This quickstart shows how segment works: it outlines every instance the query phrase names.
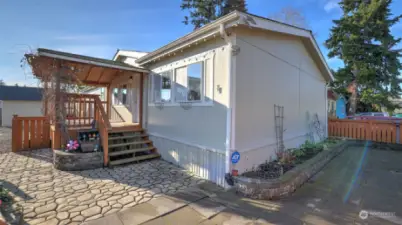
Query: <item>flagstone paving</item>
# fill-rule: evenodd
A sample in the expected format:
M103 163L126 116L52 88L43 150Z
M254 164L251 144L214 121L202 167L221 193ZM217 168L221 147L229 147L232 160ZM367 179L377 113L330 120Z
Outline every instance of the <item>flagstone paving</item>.
M52 152L50 149L27 151L20 153L0 153L0 179L5 187L11 190L17 203L23 207L24 220L30 224L79 224L83 222L99 218L148 201L162 194L171 194L203 182L203 180L191 174L184 170L162 160L155 160L112 168L106 168L73 172L60 171L53 168L52 159Z

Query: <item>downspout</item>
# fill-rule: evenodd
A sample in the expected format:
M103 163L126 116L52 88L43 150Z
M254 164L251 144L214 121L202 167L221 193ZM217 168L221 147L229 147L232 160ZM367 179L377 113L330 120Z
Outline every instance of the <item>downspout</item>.
M226 129L226 141L225 145L226 147L225 156L226 160L225 167L225 178L229 185L233 185L233 181L231 178L231 161L232 139L232 43L225 29L225 24L221 23L223 24L220 24L220 35L223 40L227 43L228 51L227 50L228 66L228 85L227 89L228 93L227 106Z

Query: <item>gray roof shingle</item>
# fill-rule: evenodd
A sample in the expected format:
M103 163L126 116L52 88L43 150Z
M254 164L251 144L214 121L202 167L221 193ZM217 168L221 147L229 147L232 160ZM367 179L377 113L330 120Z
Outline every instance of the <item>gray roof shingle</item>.
M9 101L18 101L16 100L23 101L41 101L42 99L42 88L29 87L9 86L0 86L0 100Z

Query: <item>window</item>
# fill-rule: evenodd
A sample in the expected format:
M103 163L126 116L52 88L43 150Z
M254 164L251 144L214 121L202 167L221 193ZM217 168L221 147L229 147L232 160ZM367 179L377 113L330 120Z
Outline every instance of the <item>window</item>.
M166 102L171 103L169 105L178 105L182 102L192 102L197 104L201 103L212 103L213 95L213 63L211 58L207 58L202 61L195 62L187 65L179 64L176 68L162 72L158 74L153 74L149 83L150 87L149 96L149 103Z
M159 74L154 74L153 76L153 80L154 102L170 102L171 100L171 88L172 84L171 80L172 76L172 70L168 70L170 71L166 71Z
M174 88L175 90L175 98L176 102L191 101L201 101L202 97L202 89L203 69L203 62L199 62L197 63L191 64L185 67L178 68L176 69L175 84Z

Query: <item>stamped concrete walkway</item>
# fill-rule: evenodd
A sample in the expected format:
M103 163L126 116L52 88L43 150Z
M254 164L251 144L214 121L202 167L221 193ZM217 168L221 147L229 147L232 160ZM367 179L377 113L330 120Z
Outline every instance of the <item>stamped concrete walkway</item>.
M380 225L395 224L402 224L402 151L396 151L372 145L362 145L351 146L331 162L318 174L290 197L279 201L269 201L253 200L240 197L232 191L226 192L208 183L199 184L195 187L173 194L163 195L150 201L110 215L103 218L86 223L88 225L104 225L108 224L123 225L160 225L164 224L173 225L190 225L194 224L213 225L223 224L228 225L275 224L312 224L316 225L337 224L376 224ZM362 219L359 215L362 210L368 212L367 218Z
M29 224L45 224L50 225L77 224L102 217L134 206L151 200L161 194L171 194L195 185L204 181L181 169L162 160L154 160L146 162L111 168L89 170L80 172L65 172L54 169L52 162L52 151L48 149L43 150L25 151L19 154L11 153L0 153L0 182L13 193L16 202L23 207L24 220Z

